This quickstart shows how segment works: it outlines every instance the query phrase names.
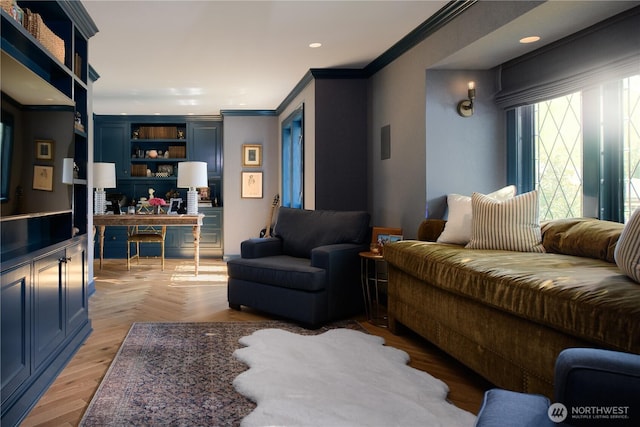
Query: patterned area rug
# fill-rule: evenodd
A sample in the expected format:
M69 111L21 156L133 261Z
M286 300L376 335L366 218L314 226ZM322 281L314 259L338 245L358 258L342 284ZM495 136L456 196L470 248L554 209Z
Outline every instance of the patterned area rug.
M237 392L232 385L233 379L249 368L233 357L233 352L241 346L239 339L261 329L278 328L299 334L312 335L325 332L330 329L342 327L365 331L356 321L338 322L316 330L307 330L290 323L278 321L257 322L169 323L134 323L80 422L80 426L170 425L175 426L235 426L255 408L255 404Z

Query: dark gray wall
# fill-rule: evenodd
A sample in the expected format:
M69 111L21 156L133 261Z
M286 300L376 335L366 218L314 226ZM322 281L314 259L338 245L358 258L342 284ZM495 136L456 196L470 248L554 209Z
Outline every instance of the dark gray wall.
M2 107L14 115L14 145L12 155L12 165L10 187L10 198L8 202L2 204L2 216L11 215L66 210L71 209L71 202L72 198L71 187L62 183L62 173L63 157L73 157L73 126L74 114L70 111L51 111L23 110L16 106L3 100ZM34 165L53 166L53 191L33 190L33 175ZM53 160L36 160L35 155L35 141L40 139L49 140L54 140L54 153ZM19 186L23 195L17 194Z
M366 79L316 79L315 170L315 209L350 210L367 210L367 142L366 138L367 114Z

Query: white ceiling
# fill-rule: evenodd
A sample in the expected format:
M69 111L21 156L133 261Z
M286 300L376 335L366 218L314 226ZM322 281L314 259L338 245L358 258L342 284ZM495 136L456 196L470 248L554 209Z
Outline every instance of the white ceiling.
M94 85L94 112L98 114L189 114L218 114L221 109L275 109L310 68L347 67L364 67L447 3L442 1L127 1L82 0L100 31L90 40L89 62L101 77ZM307 45L320 41L323 47L312 49Z
M362 68L378 57L445 5L449 1L396 1L362 0L340 1L157 1L83 0L83 4L100 30L90 41L89 62L101 77L94 84L93 110L97 114L219 114L221 109L276 109L310 68ZM636 1L556 1L548 2L443 61L438 67L456 69L486 69L574 32L640 3ZM534 33L543 36L541 44L519 45L515 40ZM322 47L313 49L308 46L312 42L322 42Z

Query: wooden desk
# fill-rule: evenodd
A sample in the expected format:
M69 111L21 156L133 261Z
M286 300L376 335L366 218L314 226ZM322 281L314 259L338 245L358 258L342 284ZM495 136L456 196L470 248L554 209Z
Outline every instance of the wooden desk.
M204 214L193 215L143 214L138 214L114 215L94 215L93 219L94 229L94 236L96 227L98 228L100 241L100 269L102 269L105 230L106 226L159 226L164 228L168 226L192 226L194 241L194 251L195 275L198 275L199 261L199 251L200 229L203 222Z

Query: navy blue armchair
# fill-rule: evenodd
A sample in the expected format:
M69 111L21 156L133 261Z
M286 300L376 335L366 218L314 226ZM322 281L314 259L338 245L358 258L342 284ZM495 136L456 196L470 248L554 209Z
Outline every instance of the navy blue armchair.
M368 250L370 237L369 214L365 212L291 209L283 207L279 209L273 237L249 239L241 243L241 258L228 260L228 301L231 308L240 310L242 306L251 307L276 316L293 320L307 327L316 328L328 322L344 318L362 312L364 307L360 279L359 252Z
M476 427L499 427L588 426L640 426L640 355L599 349L579 348L570 348L561 352L556 361L554 383L555 402L551 402L545 396L521 393L500 389L487 390L476 421Z

